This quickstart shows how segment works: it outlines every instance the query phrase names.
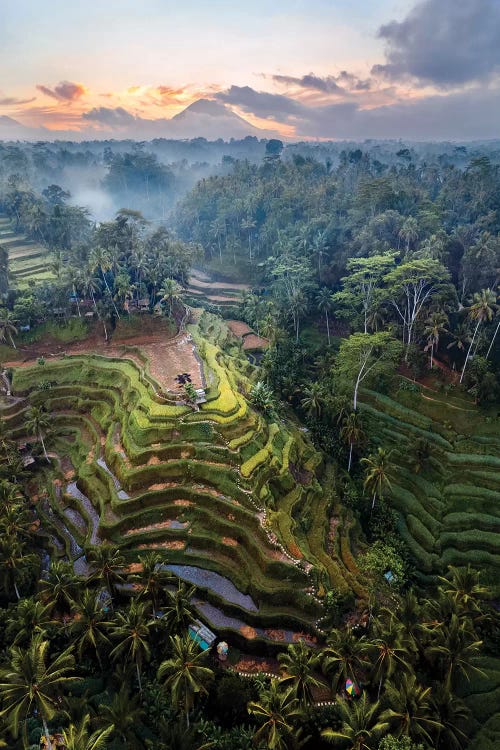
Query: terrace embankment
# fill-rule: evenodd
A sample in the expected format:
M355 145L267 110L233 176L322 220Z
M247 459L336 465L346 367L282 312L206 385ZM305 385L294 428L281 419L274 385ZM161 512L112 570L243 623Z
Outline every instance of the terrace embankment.
M496 594L500 593L500 557L499 550L500 516L500 444L498 415L481 412L469 398L443 393L420 384L420 392L405 397L411 406L403 405L401 396L390 397L365 389L361 397L361 413L374 422L381 442L395 449L391 459L395 464L391 489L387 494L390 505L397 511L399 530L415 561L418 573L422 580L428 582L445 573L448 565L463 566L470 564L481 570ZM420 458L416 455L415 447L420 447Z
M45 364L29 361L13 367L13 401L5 416L13 437L25 441L24 418L30 405L43 405L51 415L54 431L50 440L54 466L41 461L35 475L42 501L40 507L45 529L50 529L53 555L78 560L82 570L82 550L107 539L119 546L130 563L144 550L157 549L167 565L183 565L217 573L241 594L242 600L224 596L224 588L202 587L203 600L224 633L244 643L246 633L252 633L252 643L273 642L272 633L287 632L289 640L302 630L314 637L318 607L311 568L317 568L347 590L353 575L336 556L320 559L328 530L326 501L315 473L321 459L301 432L287 419L267 418L255 411L247 398L256 369L245 359L227 326L219 318L203 312L197 324L189 327L187 332L166 341L127 346L112 344L102 353L89 353L83 342L69 352L45 359ZM207 401L196 407L185 402L174 377L179 372L190 372L194 383L205 383ZM314 516L316 547L306 535L296 537L294 513L307 509ZM231 622L238 622L238 633L231 633ZM255 607L242 607L242 601L252 601Z

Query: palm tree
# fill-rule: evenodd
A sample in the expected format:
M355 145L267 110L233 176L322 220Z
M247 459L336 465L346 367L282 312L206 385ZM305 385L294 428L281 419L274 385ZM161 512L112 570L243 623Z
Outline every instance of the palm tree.
M361 423L361 420L357 412L352 412L344 417L340 434L343 440L348 443L349 447L348 474L351 470L353 446L362 442L364 438L364 434Z
M13 321L11 312L3 307L0 311L0 341L4 341L9 340L13 348L16 349L16 346L12 335L17 335L18 331Z
M322 667L323 671L332 681L334 692L337 692L339 683L350 679L356 683L358 679L358 671L364 669L370 665L367 656L369 645L364 637L358 638L354 636L350 628L345 630L334 630L328 637L327 644L322 653L323 662Z
M28 435L36 435L41 442L44 455L49 464L50 460L46 450L44 437L50 429L52 424L50 416L42 407L33 406L28 412L24 427Z
M177 705L183 705L187 724L189 728L189 714L194 704L195 697L200 694L207 694L206 685L213 680L214 675L211 669L203 665L205 654L199 650L199 646L188 636L182 637L176 635L169 638L172 657L162 662L158 668L157 679L164 682L166 688L170 690L173 703Z
M431 701L431 705L439 719L441 727L436 733L436 747L440 748L443 746L449 750L460 750L467 746L468 736L460 727L466 728L470 718L470 712L462 700L448 691L439 690Z
M471 342L471 338L468 326L463 323L459 324L454 332L450 332L453 340L447 345L447 350L454 348L459 349L457 350L464 353L467 347ZM455 362L453 362L453 368L455 368Z
M172 317L173 304L181 299L182 289L175 279L169 278L164 279L162 287L157 291L160 296L160 302L167 302L169 307L169 316Z
M430 686L425 688L419 685L414 674L405 674L398 684L388 683L386 690L386 698L390 707L383 712L380 717L381 721L388 722L391 726L391 732L396 736L408 736L416 742L423 740L432 745L430 733L441 730L442 725L436 718L430 704L431 690Z
M268 339L271 345L271 346L275 344L278 338L281 334L281 329L280 329L276 318L270 310L263 318L260 323L260 331L261 335Z
M52 621L50 615L50 605L46 605L33 597L28 597L19 601L16 610L15 618L9 624L6 631L8 638L11 639L14 645L29 643L34 635L45 635L48 627Z
M101 668L102 664L100 650L111 645L106 633L109 623L95 592L86 587L75 603L75 612L76 616L71 623L70 630L80 659L82 659L85 652L88 648L93 651Z
M323 287L316 296L316 303L319 311L325 315L327 329L328 345L330 345L330 337L329 314L333 306L333 300L331 291L327 287Z
M174 635L179 635L185 632L190 622L192 622L195 616L191 601L196 591L196 586L187 584L179 580L176 591L167 591L168 600L164 610L164 615L162 619L165 623L167 630Z
M460 568L449 565L447 577L438 577L441 583L440 587L445 595L450 596L463 607L465 611L476 611L479 609L481 600L489 596L490 590L485 586L480 583L480 571L471 568L470 563L464 568Z
M47 578L40 581L42 600L47 603L51 610L66 611L70 611L81 584L81 579L75 574L71 563L59 561L53 561L50 566Z
M86 714L78 725L71 724L62 734L64 747L68 750L104 750L112 733L113 727L111 726L105 729L97 730L93 733L89 733L90 715Z
M376 635L371 644L371 648L375 653L375 662L373 666L374 679L378 680L378 685L377 702L380 698L383 681L392 677L396 669L406 671L410 670L408 645L404 635L402 626L391 617L388 626L383 626L380 621L375 621L375 629Z
M312 244L312 256L316 255L318 259L318 278L320 284L321 282L322 260L325 253L326 245L327 247L326 233L320 231L314 236Z
M99 318L99 314L97 306L95 295L101 291L100 284L98 280L88 266L87 266L79 272L79 284L84 295L90 295L96 314Z
M479 293L474 294L472 303L469 308L469 317L471 321L476 321L476 325L474 330L472 339L469 346L460 379L460 383L462 382L464 375L476 337L480 325L486 321L491 321L497 308L496 301L496 295L491 289L484 289Z
M320 659L319 655L306 646L302 639L298 643L288 646L287 651L279 654L278 659L282 673L281 684L285 686L291 685L295 688L297 697L302 706L311 702L313 698L312 692L313 688L319 686L321 683L315 675L320 663Z
M221 240L222 236L226 234L226 221L224 217L220 216L210 223L210 236L216 240L218 246L219 252L219 259L222 264L222 249Z
M375 750L379 737L387 731L389 724L381 720L379 716L380 710L379 701L370 704L365 692L360 699L351 703L344 700L339 701L337 706L342 724L340 732L328 728L322 731L320 736L335 745L337 740L347 743L349 750Z
M100 719L104 725L108 727L111 737L115 738L119 743L119 748L136 747L143 747L142 741L137 731L144 716L144 711L141 706L139 700L136 696L130 696L127 685L123 684L118 692L113 695L113 701L109 704L100 704L99 709Z
M471 631L467 622L461 620L456 614L452 614L449 623L445 625L441 625L434 631L437 636L437 642L432 643L427 649L427 653L432 656L437 657L443 668L445 689L451 692L453 680L457 673L462 675L469 681L471 672L485 676L483 671L473 665L472 660L479 655L482 641L474 640L475 636Z
M0 529L8 536L24 538L30 538L32 533L33 525L35 519L33 513L28 510L20 499L25 500L16 491L6 504L0 500Z
M131 258L131 264L136 273L137 285L136 283L137 299L141 298L140 297L142 284L142 280L149 267L149 259L143 247L139 246L134 252Z
M125 565L125 559L116 547L110 544L106 543L96 547L91 547L86 556L93 569L92 578L105 585L109 594L112 597L116 585L124 582L123 572Z
M406 241L406 253L409 254L410 244L418 239L419 234L418 229L418 224L417 220L413 217L408 217L405 221L399 232L399 237Z
M412 650L419 647L421 643L422 617L422 608L416 595L412 589L410 589L402 594L399 601L399 606L396 613L397 619L403 629L405 637L409 641L409 645ZM394 616L394 609L385 607L381 609L381 615L391 620Z
M149 640L151 628L155 622L149 616L145 603L136 600L132 600L127 610L118 612L115 623L111 624L110 631L113 638L118 642L111 652L111 657L115 660L122 657L135 664L139 690L142 694L141 670L143 661L150 658L150 649Z
M74 670L74 659L69 648L49 661L48 656L49 642L40 636L35 636L27 650L15 646L11 647L8 665L0 669L0 694L4 708L0 713L0 717L6 717L15 737L17 738L20 726L35 709L41 718L47 743L47 749L51 750L51 746L48 723L55 713L59 697L60 691L78 679L68 674Z
M442 332L447 332L445 325L449 323L448 316L442 311L434 311L428 318L424 329L424 333L427 337L427 344L423 351L430 350L430 369L433 369L433 359L434 351L437 351L441 331Z
M377 496L382 499L384 488L391 488L392 472L392 467L390 463L390 458L394 450L388 450L378 446L376 453L370 455L366 458L361 459L361 463L365 465L365 476L363 486L372 496L372 512L375 505L375 501Z
M258 701L251 701L248 705L248 710L257 720L261 725L254 736L254 742L257 746L263 741L270 750L292 750L292 748L300 747L300 731L294 727L294 723L300 721L302 717L302 710L294 688L282 689L278 681L273 679L267 689L261 691Z
M110 270L112 266L110 255L108 251L103 247L97 246L91 250L89 257L89 265L92 272L99 270L103 281L113 305L114 310L118 318L121 318L113 300L112 293L106 278L106 272Z
M133 577L141 587L140 596L146 596L151 598L153 613L156 613L161 593L163 592L165 585L172 582L174 575L162 565L163 559L156 551L152 550L144 553L139 558L141 568L140 572L136 573Z
M116 276L115 283L115 293L114 298L118 300L123 308L129 313L128 302L129 300L133 299L134 286L131 282L129 274L126 272L121 272Z
M319 381L315 381L303 389L304 396L301 400L301 405L308 415L311 416L320 417L325 403L325 395L323 387Z
M35 570L35 566L39 567L39 559L37 555L27 551L27 545L14 536L4 535L0 537L0 587L9 597L13 589L18 600L22 598L18 587L29 580Z
M252 233L256 226L256 221L251 218L251 216L246 217L248 218L242 220L241 225L240 224L242 230L247 233L249 248L249 260L252 261L252 242L251 244Z

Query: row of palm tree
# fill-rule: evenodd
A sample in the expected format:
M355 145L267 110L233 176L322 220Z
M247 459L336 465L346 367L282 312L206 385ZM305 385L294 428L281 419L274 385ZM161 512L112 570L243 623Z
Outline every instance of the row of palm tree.
M356 635L348 628L331 631L323 649L316 651L299 642L278 657L283 677L274 680L260 693L259 700L249 703L249 710L261 724L256 737L265 741L267 747L277 750L300 747L305 741L301 729L314 698L314 691L327 680L336 694L349 679L357 685L364 684L364 691L360 699L339 698L337 704L338 728L322 730L322 738L336 746L357 750L375 750L383 735L406 736L429 747L461 750L467 742L467 720L469 715L464 703L455 695L455 688L462 682L481 672L474 663L482 645L474 630L484 619L481 601L488 591L480 584L478 573L470 568L450 570L450 575L442 580L435 597L420 601L412 590L404 594L397 606L383 606L371 622L370 635Z
M32 513L17 485L0 485L0 557L4 597L12 590L19 602L10 611L5 637L10 649L0 665L1 714L14 733L27 730L25 720L36 709L48 737L49 724L60 720L60 699L82 673L75 663L89 665L93 673L105 675L112 664L133 668L140 703L145 703L144 675L164 686L173 707L182 712L188 727L195 707L216 677L194 642L184 636L193 616L191 602L195 588L174 581L156 551L142 554L138 571L129 572L121 552L108 543L88 550L89 578L82 580L68 563L54 561L36 587L32 574L39 558L31 552L35 543ZM339 703L337 725L323 735L324 741L351 742L351 747L373 750L384 731L407 734L417 741L436 742L440 748L459 748L449 737L464 708L453 693L458 685L476 672L474 662L482 646L476 633L486 617L481 602L487 593L474 570L451 570L432 599L420 601L411 590L389 606L375 608L368 633L361 636L344 627L330 631L322 648L315 651L299 641L279 657L282 673L248 707L256 723L255 742L263 741L271 748L291 748L306 739L297 732L305 712L310 712L316 690L327 685L335 695L348 679L365 686L365 697L357 703ZM103 742L119 730L101 726L84 714L65 728L67 741ZM104 588L109 596L106 612L101 595ZM126 697L117 692L112 699L126 704ZM374 485L380 482L379 474L374 473ZM443 695L437 705L435 692ZM410 706L412 711L410 724L407 715ZM6 540L12 543L7 555ZM127 691L133 685L129 675ZM355 744L361 735L364 744ZM35 586L35 594L25 597ZM430 685L437 687L431 696Z

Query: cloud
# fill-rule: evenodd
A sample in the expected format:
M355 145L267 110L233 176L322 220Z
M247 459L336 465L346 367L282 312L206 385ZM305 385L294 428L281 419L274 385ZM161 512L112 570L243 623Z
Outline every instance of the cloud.
M251 113L259 118L266 119L276 119L286 122L291 119L303 116L304 112L304 106L299 102L287 96L254 90L254 89L248 86L241 87L233 85L227 90L216 94L215 98L227 104L235 106L247 113Z
M422 83L430 83L443 88L458 86L472 82L489 79L493 74L500 71L500 2L496 0L426 0L417 4L402 21L392 21L379 29L378 36L386 42L386 64L372 66L372 73L396 79L411 77Z
M363 110L357 103L347 102L320 107L311 108L307 117L297 124L297 135L305 137L339 138L352 140L369 138L380 139L387 138L417 140L447 140L490 139L498 136L498 122L500 118L500 90L493 96L491 91L479 87L446 95L434 95Z
M308 89L312 89L326 93L344 93L344 89L339 86L334 76L321 77L317 76L312 73L310 73L301 77L297 77L282 75L273 75L272 77L274 81L278 83L296 85Z
M369 79L362 79L348 71L342 70L338 75L318 76L312 72L308 74L298 77L283 75L273 75L272 80L280 84L296 86L304 89L318 91L325 94L347 95L352 91L357 92L370 90L373 82Z
M23 105L31 103L35 101L36 97L26 99L22 99L14 97L0 97L0 106L12 106Z
M141 120L141 118L137 118L122 107L113 108L103 107L96 107L82 114L82 119L112 128L120 128L127 127Z
M405 138L414 140L451 139L484 139L497 137L500 117L500 90L477 86L463 91L395 100L366 106L363 100L350 99L333 103L305 104L286 96L256 91L248 87L232 86L228 91L219 93L216 97L255 116L270 119L293 125L294 138L322 138L326 139Z
M68 81L62 81L52 89L44 85L39 84L36 88L46 95L59 101L72 102L82 97L87 91L86 87L81 84Z

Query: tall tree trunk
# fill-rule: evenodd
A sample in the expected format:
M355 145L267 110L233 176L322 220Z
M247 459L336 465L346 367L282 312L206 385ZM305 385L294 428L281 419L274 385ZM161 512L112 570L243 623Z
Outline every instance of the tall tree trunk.
M142 695L142 684L140 671L139 664L139 663L136 659L136 670L138 681L139 689L139 691Z
M352 440L349 445L349 452L348 469L348 473L350 473L350 470L352 461L352 457L353 445Z
M49 732L47 722L45 717L42 713L41 715L42 723L43 726L47 744L46 745L46 750L52 750L52 744L51 744Z
M75 286L73 284L73 291L76 301L77 306L78 316L81 317L81 313L79 301Z
M16 582L14 581L13 580L13 585L17 599L18 599L18 602L21 598L21 596Z
M377 701L381 700L380 699L380 696L383 679L382 673L379 682L378 688Z
M434 343L434 339L431 344L430 364L430 369L433 369L433 355Z
M328 310L325 311L327 328L328 345L330 345L330 332L329 321Z
M9 331L9 337L13 348L16 349L18 349L17 348L14 341L11 333Z
M464 375L466 368L475 339L481 320L479 319L477 323L476 327L474 331L473 337L467 352L466 359L464 364L459 382L462 383Z
M44 456L48 463L50 463L50 460L47 453L44 441L43 436L41 432L39 432L39 438L41 442L44 454Z
M120 316L113 298L111 292L111 291L102 268L101 269L101 273L104 283L109 294L113 307L118 318L120 320Z
M488 350L486 354L487 359L489 355L492 348L498 332L500 325L500 320L499 320L489 346Z

